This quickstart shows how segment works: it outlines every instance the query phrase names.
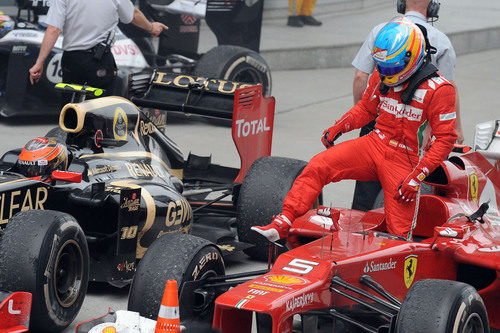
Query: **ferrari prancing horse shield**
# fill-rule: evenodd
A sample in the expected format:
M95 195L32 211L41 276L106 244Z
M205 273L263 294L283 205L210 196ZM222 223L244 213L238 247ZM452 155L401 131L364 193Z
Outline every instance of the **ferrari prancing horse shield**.
M410 288L414 279L416 271L417 265L417 255L410 255L405 258L404 267L404 281L407 288Z

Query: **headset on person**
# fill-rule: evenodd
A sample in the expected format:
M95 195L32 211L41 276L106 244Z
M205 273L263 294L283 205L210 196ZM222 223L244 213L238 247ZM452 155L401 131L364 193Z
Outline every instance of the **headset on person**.
M428 20L432 22L436 21L439 17L438 13L440 8L440 2L434 1L436 0L431 0L427 8L427 12L426 15ZM406 10L406 0L397 0L397 12L401 14L405 14Z

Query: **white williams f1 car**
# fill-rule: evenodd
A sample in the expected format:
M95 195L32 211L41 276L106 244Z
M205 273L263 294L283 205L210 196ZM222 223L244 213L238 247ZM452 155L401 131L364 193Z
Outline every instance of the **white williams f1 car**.
M245 4L228 4L223 8L209 1L200 12L216 35L220 45L201 55L197 53L199 33L199 17L195 16L199 10L191 8L194 12L190 15L182 14L166 6L157 5L165 1L140 1L141 9L154 20L166 23L170 29L160 37L158 51L154 46L149 34L131 25L121 25L116 30L115 41L112 50L118 69L118 78L112 95L127 96L128 75L147 69L159 68L164 72L180 72L203 77L224 79L230 81L262 84L264 96L269 96L271 92L271 76L269 67L264 59L257 53L260 36L261 14L257 20L247 13L262 4L254 4L250 7ZM60 93L53 89L54 84L62 82L62 36L58 39L45 64L44 73L40 82L35 85L30 85L28 71L37 58L46 28L42 16L48 12L47 1L29 0L17 0L19 10L16 18L4 15L0 16L0 115L5 117L21 115L42 114L58 114L60 107ZM241 20L241 13L248 18L247 31L235 27ZM237 15L239 22L234 23Z

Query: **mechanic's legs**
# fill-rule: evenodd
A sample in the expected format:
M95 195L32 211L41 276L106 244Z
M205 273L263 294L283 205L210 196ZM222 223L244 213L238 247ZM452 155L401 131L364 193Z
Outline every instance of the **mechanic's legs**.
M304 214L311 208L326 184L339 181L343 179L351 179L372 180L377 178L375 162L372 157L377 155L380 146L375 144L372 137L365 137L340 143L320 153L313 157L301 174L295 181L290 191L285 198L283 206L283 213L277 217L285 216L292 223L295 218ZM282 223L275 218L270 225L262 227L253 227L252 229L257 231L272 241L275 241L277 236L284 238L287 234L290 227L291 223ZM271 228L275 231L270 232Z
M352 206L352 210L353 209L364 211L372 210L376 199L378 195L382 189L380 182L378 181L356 181ZM369 133L374 130L376 122L373 121L362 127L360 133L360 137L365 135Z
M412 172L413 168L418 162L418 156L412 156L412 165L410 163L406 154L402 149L388 147L385 159L378 164L379 171L378 175L384 191L384 199L386 218L387 231L398 236L406 237L411 227L415 212L416 202L414 201L406 203L398 203L393 197L399 186L406 177Z
M299 13L300 13L304 0L289 0L289 8L287 25L293 27L303 27L304 25Z
M106 90L103 96L114 94L114 83L116 76L116 65L112 53L110 52L105 53L100 61L93 58L93 53L86 51L68 51L63 53L62 61L63 75L63 82L90 86ZM70 101L71 95L68 96L70 97L64 96L65 101Z
M302 7L299 9L298 14L304 25L317 26L321 26L323 22L321 22L312 16L312 13L315 7L316 1L317 0L303 0Z

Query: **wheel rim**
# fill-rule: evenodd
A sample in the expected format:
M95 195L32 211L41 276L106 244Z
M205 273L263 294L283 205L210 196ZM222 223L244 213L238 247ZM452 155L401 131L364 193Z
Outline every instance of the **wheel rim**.
M199 300L195 300L195 304L193 306L193 310L197 313L201 313L205 310L207 309L207 303L209 304L212 302L204 302ZM202 280L206 278L213 277L217 276L217 274L214 270L210 270L206 272L197 280Z
M260 79L261 77L260 73L258 70L251 68L247 67L236 71L233 73L233 77L231 80L238 82L251 83L253 84L258 83L262 83ZM267 87L263 87L264 89Z
M79 244L74 240L67 240L59 250L56 259L52 277L55 294L58 302L61 306L67 308L74 304L80 294L83 277L83 255Z
M483 323L480 316L476 313L470 314L464 326L463 333L483 333L485 332L484 328Z

